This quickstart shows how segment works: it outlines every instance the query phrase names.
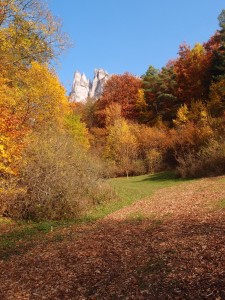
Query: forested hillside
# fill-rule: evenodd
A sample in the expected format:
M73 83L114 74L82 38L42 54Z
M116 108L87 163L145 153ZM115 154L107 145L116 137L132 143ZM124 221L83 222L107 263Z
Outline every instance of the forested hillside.
M114 75L107 81L102 95L98 101L89 100L84 104L77 103L73 110L81 115L91 134L91 145L104 160L108 166L109 176L118 176L140 174L167 169L177 170L181 177L197 177L223 174L225 170L224 157L224 136L225 58L224 52L225 44L225 13L224 9L218 17L220 29L203 44L198 43L192 48L186 44L182 44L179 49L177 58L168 62L166 66L159 70L150 65L141 78L128 73L120 75Z
M219 30L203 44L197 44L192 48L185 44L181 45L176 59L168 62L160 71L150 65L141 78L128 73L111 76L104 88L103 95L96 101L90 98L84 103L69 103L66 93L51 65L52 60L56 58L69 44L67 36L62 32L60 23L51 13L42 1L10 0L1 2L0 41L0 102L1 108L0 137L1 211L3 215L19 218L40 220L44 218L57 219L74 217L84 208L112 197L113 193L107 185L102 183L101 178L137 175L167 170L173 170L182 177L198 177L224 174L225 170L225 105L225 10L219 16Z

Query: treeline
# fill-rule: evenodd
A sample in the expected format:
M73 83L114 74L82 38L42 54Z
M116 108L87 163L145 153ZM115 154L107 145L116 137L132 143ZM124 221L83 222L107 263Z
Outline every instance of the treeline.
M60 23L49 11L43 0L6 0L0 2L0 181L0 215L19 218L39 220L44 219L65 219L77 217L82 209L109 198L111 190L101 182L102 174L102 168L90 156L89 152L90 144L86 127L80 120L79 116L75 115L69 105L65 90L59 81L51 65L52 60L57 58L69 43L66 35L62 32Z
M225 170L224 126L225 118L225 10L218 16L220 29L206 42L202 44L198 43L192 48L185 44L180 46L177 59L168 62L160 71L151 66L141 78L136 77L128 73L121 75L113 75L106 83L103 94L97 102L88 99L85 105L75 104L75 111L82 115L82 119L87 125L92 136L92 144L98 153L107 163L110 176L121 176L127 174L137 174L162 170L166 168L175 169L182 177L194 177L223 174Z

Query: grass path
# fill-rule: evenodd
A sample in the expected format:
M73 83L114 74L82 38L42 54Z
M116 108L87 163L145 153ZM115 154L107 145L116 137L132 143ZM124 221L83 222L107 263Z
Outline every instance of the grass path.
M127 177L111 179L109 181L110 185L114 188L119 198L118 201L114 201L99 206L88 214L86 218L88 220L96 220L101 219L108 215L125 207L129 206L139 200L143 198L152 196L155 192L163 188L168 187L174 186L186 182L190 182L190 180L186 180L179 178L174 174L170 172L164 172L153 175L145 175L127 178Z
M163 182L162 173L156 181L142 177L134 178L124 184L122 179L114 180L114 185L118 192L126 194L124 201L118 210L114 210L108 215L104 212L104 218L96 222L57 228L46 234L44 238L39 238L34 244L19 255L12 255L7 259L0 260L0 299L12 300L10 299L72 299L81 300L90 299L94 300L115 299L191 299L206 299L221 300L225 299L225 200L225 177L206 179L195 181L181 182L174 178L170 178L166 174ZM127 188L123 189L127 183Z
M188 216L193 217L198 215L202 216L211 208L212 210L214 205L223 208L225 196L225 187L223 179L215 180L208 178L205 179L190 181L185 184L181 184L177 186L166 187L156 190L154 194L151 197L147 196L140 200L133 202L132 204L114 212L105 217L105 220L115 220L120 221L128 219L156 219L165 218L188 217Z

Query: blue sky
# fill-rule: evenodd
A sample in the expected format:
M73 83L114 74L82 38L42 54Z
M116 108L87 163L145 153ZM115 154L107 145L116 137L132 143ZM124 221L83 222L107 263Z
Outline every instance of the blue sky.
M142 75L147 69L150 64L159 69L163 66L171 59L176 58L179 49L179 45L184 42L192 46L196 43L207 41L210 36L214 34L219 27L217 18L222 9L225 9L225 0L85 0L48 0L50 8L53 14L61 19L63 24L63 31L67 32L73 42L74 46L68 50L60 59L60 66L55 67L60 79L69 93L71 86L74 73L77 70L86 74L88 78L93 79L93 72L95 68L102 68L106 70L111 74L121 74L125 72L129 72L135 75Z

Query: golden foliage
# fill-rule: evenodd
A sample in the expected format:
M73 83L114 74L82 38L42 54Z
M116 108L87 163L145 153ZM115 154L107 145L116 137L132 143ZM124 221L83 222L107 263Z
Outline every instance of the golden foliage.
M60 84L55 74L47 68L47 66L34 62L33 62L29 68L25 70L20 70L16 73L13 81L3 77L0 78L1 83L0 88L0 105L1 109L0 114L0 125L2 154L1 165L1 172L13 173L22 149L24 145L24 138L28 132L46 128L50 126L62 126L65 114L68 112L68 106L64 88Z
M137 156L138 144L135 135L132 133L131 128L125 119L121 118L116 120L113 126L108 127L109 132L106 143L105 153L105 157L114 161L120 168L121 166L122 171L128 175L131 168L133 162Z

